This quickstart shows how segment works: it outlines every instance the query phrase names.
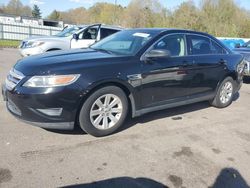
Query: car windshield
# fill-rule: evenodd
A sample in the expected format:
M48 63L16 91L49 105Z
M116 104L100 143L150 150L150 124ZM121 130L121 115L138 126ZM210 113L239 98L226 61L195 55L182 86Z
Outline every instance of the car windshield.
M55 35L55 36L60 37L67 37L72 35L81 29L80 27L69 27L71 28L67 28Z
M134 55L148 43L157 33L155 32L142 32L135 30L124 30L110 36L96 43L89 48L105 51L112 53L123 55Z

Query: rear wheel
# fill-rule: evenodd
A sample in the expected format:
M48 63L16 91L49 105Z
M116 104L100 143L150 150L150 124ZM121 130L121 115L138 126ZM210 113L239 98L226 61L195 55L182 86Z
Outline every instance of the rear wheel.
M228 106L232 103L233 99L235 85L234 87L234 80L230 77L226 77L221 84L214 99L211 101L211 105L212 105L218 108L223 108Z
M108 86L98 90L91 94L89 98L85 102L82 107L79 115L79 119L80 127L87 133L97 137L101 136L105 136L114 133L123 123L127 115L128 107L128 102L127 97L123 91L119 88L115 86Z

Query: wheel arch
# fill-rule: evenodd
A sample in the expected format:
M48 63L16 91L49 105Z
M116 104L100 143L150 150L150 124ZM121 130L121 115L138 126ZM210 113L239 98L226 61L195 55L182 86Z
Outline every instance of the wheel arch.
M59 50L63 50L59 48L51 48L46 51L47 52Z
M236 82L237 78L237 73L235 72L231 72L227 74L223 80L227 77L232 77L234 81L235 80Z
M135 117L136 109L136 107L133 89L131 85L130 87L129 84L127 84L120 80L104 80L102 81L101 81L91 85L84 93L84 95L81 100L77 110L75 121L76 122L78 123L79 114L82 107L82 106L87 98L93 93L99 89L104 87L111 86L115 86L119 88L124 92L127 97L128 101L130 114L133 116L131 117Z
M222 78L218 83L216 88L216 92L215 92L216 94L222 82L228 77L231 77L235 82L237 79L237 74L234 70L234 72L229 72L226 74L224 74L226 75L222 77Z

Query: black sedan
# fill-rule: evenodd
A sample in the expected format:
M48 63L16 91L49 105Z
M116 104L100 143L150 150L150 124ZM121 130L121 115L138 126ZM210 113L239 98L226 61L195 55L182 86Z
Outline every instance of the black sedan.
M231 104L235 93L240 89L242 82L242 73L244 69L243 55L233 53L219 41L215 38L207 34L188 30L166 29L133 29L122 31L106 38L86 49L53 52L31 57L25 58L17 62L10 72L3 87L2 92L7 103L8 110L15 116L27 122L44 128L61 129L70 129L79 124L82 129L93 136L103 136L114 133L124 122L130 110L133 118L149 112L202 101L209 101L214 107L223 108Z

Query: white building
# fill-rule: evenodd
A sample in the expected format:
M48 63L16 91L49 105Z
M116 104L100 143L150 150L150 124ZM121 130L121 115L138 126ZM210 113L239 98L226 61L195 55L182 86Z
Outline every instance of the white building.
M19 16L7 14L0 14L0 23L10 24L19 23L23 23L23 24L36 27L37 26L45 26L56 27L63 28L64 26L64 22L62 21L56 21L44 19L38 19L31 17L23 16Z

